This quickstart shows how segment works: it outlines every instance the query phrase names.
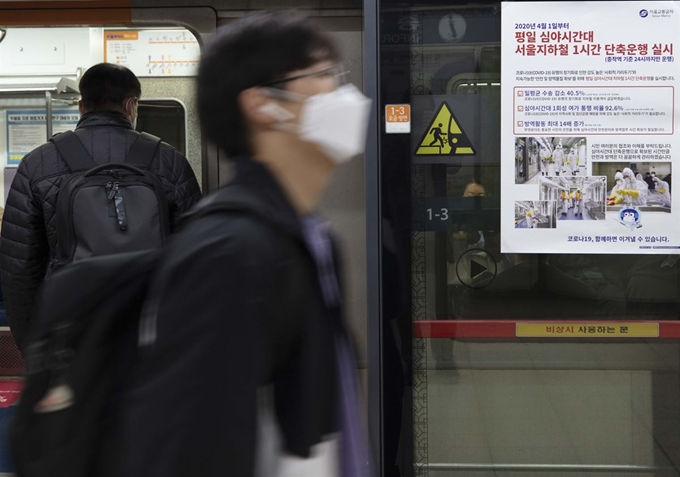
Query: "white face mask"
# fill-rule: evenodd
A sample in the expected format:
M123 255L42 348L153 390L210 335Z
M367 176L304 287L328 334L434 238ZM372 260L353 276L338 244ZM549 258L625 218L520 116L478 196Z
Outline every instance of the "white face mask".
M320 151L336 164L342 164L364 151L371 100L362 94L354 85L349 84L342 86L333 92L311 96L302 100L303 106L298 126L288 123L295 115L276 103L268 103L261 107L260 111L265 113L279 121L274 127L284 131L298 134L302 140L318 145ZM294 96L286 92L277 92L275 96L286 96L288 100Z

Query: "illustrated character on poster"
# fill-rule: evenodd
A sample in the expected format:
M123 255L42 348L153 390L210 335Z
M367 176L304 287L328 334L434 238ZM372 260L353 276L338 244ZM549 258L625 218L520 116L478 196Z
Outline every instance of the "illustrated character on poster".
M641 212L635 207L624 207L619 213L619 222L631 230L642 227L641 220Z
M657 191L665 207L671 207L671 197L669 191L669 186L667 182L660 179L654 175L652 178L652 180L655 186L655 190Z

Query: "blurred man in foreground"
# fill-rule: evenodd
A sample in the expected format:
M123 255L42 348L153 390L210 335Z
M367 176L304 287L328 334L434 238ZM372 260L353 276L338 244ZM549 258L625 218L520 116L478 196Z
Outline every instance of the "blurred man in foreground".
M122 407L121 428L117 440L122 449L121 467L116 474L128 477L231 476L369 477L367 441L362 423L354 359L343 322L338 255L326 223L314 212L334 168L362 152L370 101L351 85L344 85L337 51L331 41L307 20L284 14L263 14L242 19L222 29L203 54L198 81L199 114L206 135L233 159L235 178L203 202L231 210L191 218L171 246L158 274L158 283L140 327L141 356Z

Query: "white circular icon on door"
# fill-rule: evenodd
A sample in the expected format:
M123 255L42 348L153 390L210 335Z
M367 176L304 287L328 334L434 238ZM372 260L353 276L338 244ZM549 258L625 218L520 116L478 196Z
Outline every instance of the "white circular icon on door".
M442 39L448 42L460 42L466 33L466 20L460 15L455 13L451 13L442 18L439 23L439 32Z

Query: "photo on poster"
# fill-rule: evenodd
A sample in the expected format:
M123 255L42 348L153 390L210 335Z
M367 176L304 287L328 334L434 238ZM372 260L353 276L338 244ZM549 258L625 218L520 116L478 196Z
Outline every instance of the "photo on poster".
M540 177L551 177L564 176L571 177L587 175L587 141L585 137L515 137L515 184L536 184Z
M557 220L604 220L606 216L607 182L605 176L595 176L577 177L560 176L556 177L539 177L539 200L551 200L557 202Z
M627 206L636 206L647 212L671 212L671 162L649 162L641 163L619 162L594 162L592 174L606 176L608 185L607 200L608 211L617 211Z
M540 229L552 229L556 228L556 201L515 201L515 228Z

